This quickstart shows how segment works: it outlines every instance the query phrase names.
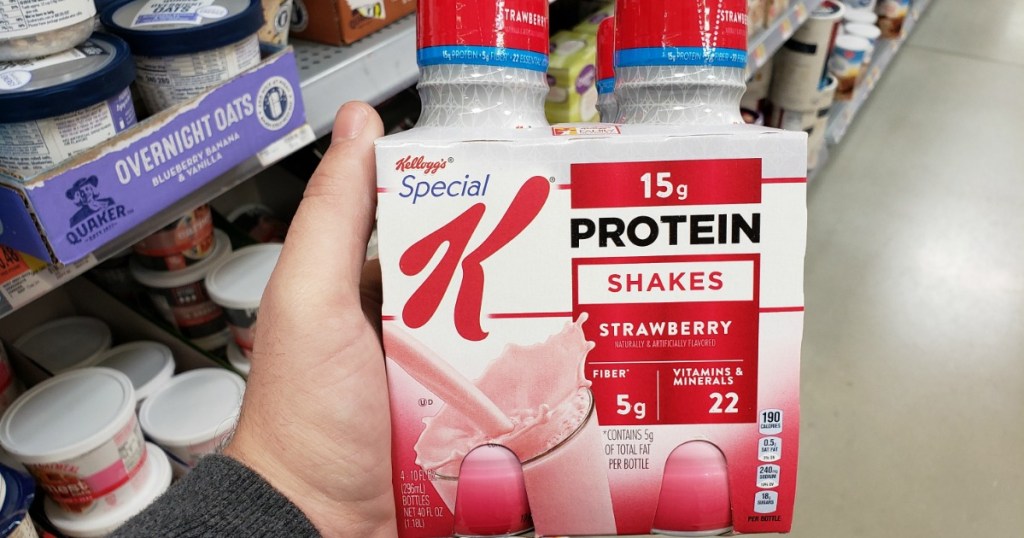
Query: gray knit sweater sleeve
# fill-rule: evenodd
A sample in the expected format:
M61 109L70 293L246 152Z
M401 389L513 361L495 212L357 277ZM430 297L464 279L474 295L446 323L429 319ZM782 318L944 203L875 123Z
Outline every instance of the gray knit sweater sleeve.
M314 537L319 535L315 528L298 508L254 471L229 457L217 455L204 458L193 471L172 487L152 505L115 532L111 537L135 537L152 536L189 538L194 537Z

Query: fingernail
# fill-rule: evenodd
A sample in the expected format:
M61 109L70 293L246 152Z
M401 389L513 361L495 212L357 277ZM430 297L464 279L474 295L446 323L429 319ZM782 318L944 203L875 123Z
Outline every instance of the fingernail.
M352 139L359 135L363 130L367 121L367 114L364 108L354 103L348 103L343 106L336 126L334 130L332 140L347 140Z

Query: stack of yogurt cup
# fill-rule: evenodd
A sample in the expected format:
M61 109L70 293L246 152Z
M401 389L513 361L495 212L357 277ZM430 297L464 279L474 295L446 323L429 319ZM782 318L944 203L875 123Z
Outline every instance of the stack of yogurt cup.
M245 376L249 374L259 308L263 294L282 251L282 244L263 244L243 248L229 255L209 272L205 280L205 285L212 300L223 308L234 339L228 345L227 356L232 366Z
M136 76L127 43L117 37L93 31L96 24L96 7L92 0L36 0L31 2L3 1L0 6L0 141L0 172L16 178L27 179L53 168L64 161L105 141L137 123L129 86ZM85 177L82 181L96 183L96 177Z
M184 215L161 230L136 245L129 267L132 277L142 286L158 313L184 337L199 348L212 353L220 353L228 343L230 335L223 309L211 300L204 284L207 274L231 254L230 240L224 232L214 229L210 207L203 205Z
M105 536L150 504L168 488L172 474L169 460L161 449L145 441L136 415L137 397L131 379L120 371L103 367L87 367L64 372L27 390L0 418L0 445L28 470L44 495L44 511L49 522L62 534L74 537Z

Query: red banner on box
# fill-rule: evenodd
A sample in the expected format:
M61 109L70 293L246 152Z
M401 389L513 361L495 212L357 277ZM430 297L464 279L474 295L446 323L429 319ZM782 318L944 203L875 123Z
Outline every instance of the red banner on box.
M721 159L716 160L631 162L625 163L595 163L575 164L571 165L572 207L577 209L598 208L728 204L754 204L761 203L762 159Z

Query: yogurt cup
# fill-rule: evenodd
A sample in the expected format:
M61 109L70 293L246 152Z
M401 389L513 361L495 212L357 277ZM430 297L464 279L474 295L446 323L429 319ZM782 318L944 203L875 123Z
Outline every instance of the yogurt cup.
M183 3L179 0L132 0L109 8L100 16L104 26L127 41L131 47L139 73L137 87L149 111L155 113L191 99L261 62L257 33L263 25L263 8L260 0L211 0Z
M57 54L25 61L0 63L0 152L0 171L21 178L29 178L54 167L69 158L98 145L135 124L136 118L129 87L136 74L126 42L114 36L97 33L86 41ZM114 205L113 200L104 197L95 191L98 180L95 176L87 176L77 181L65 195L80 208L71 221L72 227L98 211ZM0 0L1 8L6 0Z
M172 378L175 368L175 363L172 351L165 345L158 342L140 341L121 345L111 349L102 356L97 366L111 368L125 374L132 383L138 406L144 400L158 390Z
M878 21L878 16L873 9L869 11L849 9L844 13L844 23L877 25Z
M233 253L209 272L205 281L206 288L212 300L222 307L235 341L244 354L251 359L259 305L265 289L282 251L282 244L264 244L243 248Z
M29 511L35 497L35 486L31 478L16 470L0 465L0 535L10 538L38 538Z
M225 331L226 323L222 309L210 299L205 288L204 281L209 271L230 254L231 250L230 240L225 233L217 229L214 250L200 262L178 271L168 272L149 269L142 266L136 258L131 261L130 268L133 278L147 289L147 293L155 307L166 321L177 328L183 336L195 342L204 338L216 335Z
M202 456L215 452L232 433L236 425L246 384L240 376L225 369L207 368L194 370L177 375L159 391L144 402L139 413L142 428L146 435L187 466L194 467Z
M104 514L117 505L104 498L112 495L120 499L120 490L140 472L145 462L145 445L135 412L135 395L129 378L121 372L107 368L89 368L65 373L43 382L29 390L8 409L0 420L0 442L7 451L23 464L49 498L64 510L69 512Z
M111 347L112 338L109 326L99 319L90 317L68 317L54 320L37 327L20 337L14 342L14 346L41 367L50 373L55 375L71 370L95 365L103 354Z
M871 48L866 52L863 63L866 67L871 61L873 53L878 41L881 37L882 32L880 28L872 24L847 23L843 27L845 34L866 38L871 43Z
M37 0L30 2L19 0L0 0L0 12L3 16L0 26L0 61L19 60L44 56L70 49L84 42L93 31L96 8L92 0Z
M291 15L293 4L293 0L262 0L265 22L258 34L260 41L266 43L282 47L288 45L288 38L291 21Z
M236 369L243 377L247 378L251 370L251 359L245 355L235 342L230 342L227 347L227 358L232 367Z
M835 96L835 100L848 101L853 98L854 91L864 69L865 58L873 48L871 42L865 38L848 34L837 37L833 51L828 64L829 71L834 75L838 82L838 87Z
M87 538L106 536L147 507L169 488L172 475L171 466L167 456L159 447L151 443L145 443L145 462L140 472L123 488L119 491L116 499L110 497L106 499L113 503L110 510L100 513L79 514L66 512L50 499L45 499L44 508L47 517L56 529L67 536Z
M177 271L200 262L214 251L216 239L213 225L212 212L209 206L204 204L191 211L162 229L136 244L133 249L140 267L161 271Z

